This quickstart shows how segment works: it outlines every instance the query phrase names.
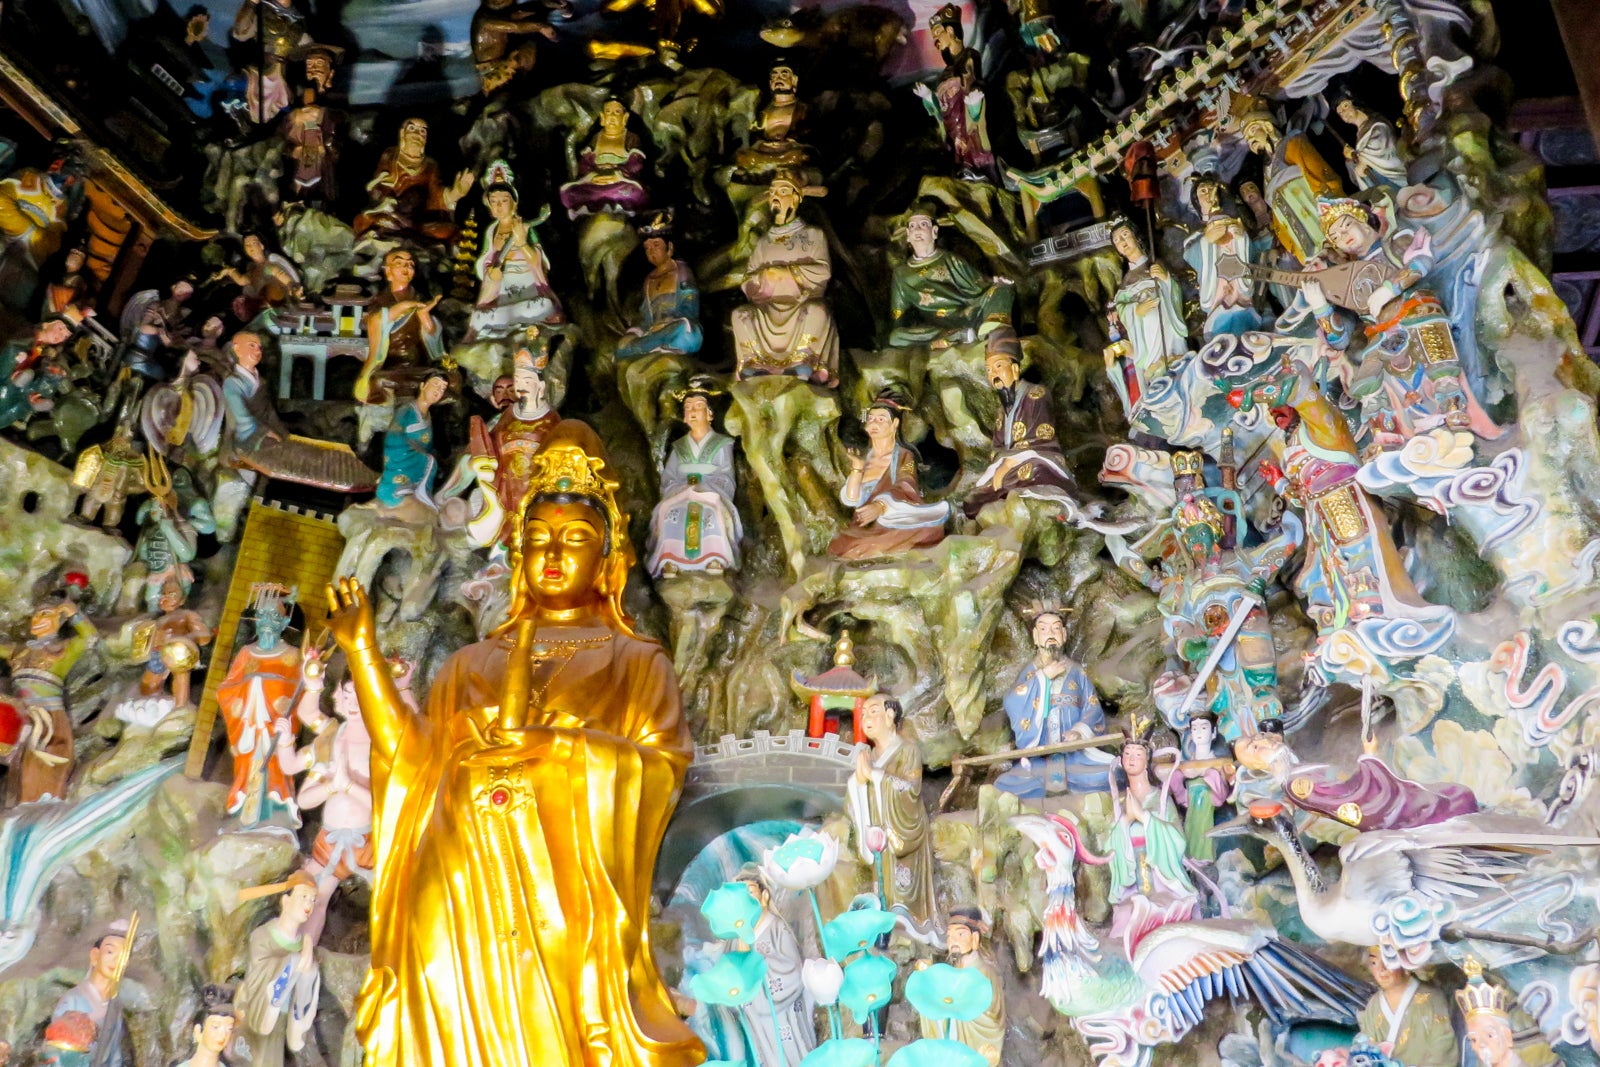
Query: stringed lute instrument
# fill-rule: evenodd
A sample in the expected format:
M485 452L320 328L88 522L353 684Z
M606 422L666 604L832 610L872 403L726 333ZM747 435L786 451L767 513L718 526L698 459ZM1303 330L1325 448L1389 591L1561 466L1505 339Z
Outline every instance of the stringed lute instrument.
M1384 284L1398 279L1403 272L1385 261L1359 260L1338 264L1319 271L1289 271L1246 262L1237 256L1223 255L1217 262L1218 275L1231 281L1246 276L1262 281L1286 285L1297 288L1309 279L1319 281L1329 303L1358 313L1366 313L1371 294Z

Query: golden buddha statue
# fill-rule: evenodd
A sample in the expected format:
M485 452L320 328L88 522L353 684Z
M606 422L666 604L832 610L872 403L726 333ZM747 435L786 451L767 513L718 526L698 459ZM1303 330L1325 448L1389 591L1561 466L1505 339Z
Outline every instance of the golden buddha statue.
M331 630L346 654L372 742L377 862L371 914L372 967L358 999L357 1024L368 1064L378 1067L688 1067L704 1060L703 1047L673 1010L652 958L648 934L649 893L656 855L692 753L671 661L658 644L636 636L620 604L632 553L599 440L585 423L565 420L552 430L537 458L513 542L514 592L510 620L487 640L460 649L440 668L423 713L409 713L379 647L372 608L360 585L348 580L329 588Z

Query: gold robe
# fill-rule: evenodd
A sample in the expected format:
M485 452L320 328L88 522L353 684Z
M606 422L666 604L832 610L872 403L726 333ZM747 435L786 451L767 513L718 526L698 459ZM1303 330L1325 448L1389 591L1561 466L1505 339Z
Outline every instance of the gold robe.
M936 910L932 829L921 795L923 763L917 743L902 737L890 750L875 756L873 778L864 784L852 778L846 787L862 857L879 868L878 885L884 908L903 907L920 931L931 926ZM888 845L878 865L864 844L865 830L871 826L885 831Z
M651 955L646 925L654 861L692 752L670 661L659 646L604 627L543 629L535 642L527 729L510 733L492 727L506 683L510 636L470 645L449 658L433 684L426 713L406 722L392 765L373 757L374 820L379 856L373 906L372 968L358 1002L357 1026L373 1067L683 1067L703 1061L703 1047L673 1011Z

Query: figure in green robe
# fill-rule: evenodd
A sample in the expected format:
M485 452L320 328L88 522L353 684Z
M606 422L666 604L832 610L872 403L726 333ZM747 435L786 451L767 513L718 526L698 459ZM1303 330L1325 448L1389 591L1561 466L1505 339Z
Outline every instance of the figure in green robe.
M937 246L937 203L923 200L914 208L907 222L906 238L912 255L894 271L891 290L893 326L889 336L889 347L898 348L926 345L937 348L974 341L1010 325L1014 291L1008 279L988 279L963 257Z
M1110 888L1109 899L1113 906L1113 936L1147 927L1140 912L1163 911L1162 922L1181 921L1192 917L1197 892L1185 869L1187 854L1184 832L1163 802L1163 787L1152 772L1153 748L1146 732L1136 729L1124 742L1117 766L1110 772L1113 802L1118 814L1111 831Z
M318 892L315 878L303 871L295 871L286 882L278 915L253 931L249 939L248 963L234 1001L253 1067L283 1067L288 1061L286 1053L297 1053L305 1046L305 1037L314 1021L321 981L312 944L303 934L316 903Z
M903 928L914 938L933 945L941 938L933 922L936 906L931 824L921 797L923 762L917 743L902 734L903 711L898 701L881 692L865 700L861 710L861 729L871 747L858 746L855 773L847 785L849 808L861 857L874 867L882 907L901 916Z
M1460 1046L1452 1024L1449 998L1439 988L1422 983L1409 972L1385 966L1380 950L1373 948L1368 951L1368 967L1378 991L1357 1016L1360 1031L1405 1067L1455 1067L1460 1061Z

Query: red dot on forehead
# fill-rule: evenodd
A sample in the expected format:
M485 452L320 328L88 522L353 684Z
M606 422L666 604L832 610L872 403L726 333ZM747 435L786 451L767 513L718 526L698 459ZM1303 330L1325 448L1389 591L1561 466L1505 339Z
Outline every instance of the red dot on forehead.
M564 508L558 506L555 509L555 513L558 517L564 514Z

